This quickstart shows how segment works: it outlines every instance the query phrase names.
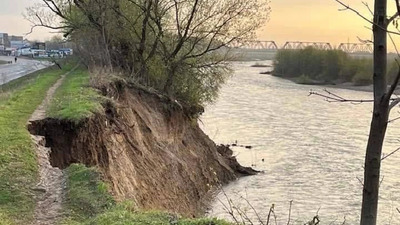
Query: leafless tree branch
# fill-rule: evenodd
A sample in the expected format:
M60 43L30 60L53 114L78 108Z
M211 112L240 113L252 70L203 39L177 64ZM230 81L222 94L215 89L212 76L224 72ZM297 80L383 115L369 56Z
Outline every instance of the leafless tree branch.
M251 208L253 212L254 212L257 217L258 221L259 221L260 225L264 225L264 223L262 219L261 218L261 217L257 211L254 207L247 199L242 196L239 197L244 200Z
M310 89L309 96L314 95L318 96L323 97L329 102L347 102L358 103L362 103L373 102L373 100L364 100L350 99L346 99L335 94L325 89L324 92L326 92L326 94L322 94L314 91Z
M398 15L399 13L400 15L400 1L399 0L395 0L396 7Z
M362 187L364 187L364 183L362 181L359 177L356 177L357 181L358 180Z
M396 64L397 62L399 69L398 67L398 72L395 79L392 84L389 90L385 96L387 102L389 100L397 87L400 79L400 65L398 61L397 60L396 58ZM392 104L390 104L390 107L392 107ZM394 104L393 107L395 106Z
M375 23L369 19L364 16L359 12L353 8L339 0L334 0L344 7L343 9L338 9L341 11L349 10L356 14L361 18L369 23L390 34L400 35L400 32L398 32L392 31L387 29L387 25L392 21L387 20L387 22L386 27L383 27ZM398 16L397 14L396 16Z
M363 1L362 3L364 4L372 16L374 15L373 11L371 9L368 4L368 3Z
M400 151L400 147L398 148L385 156L384 155L381 159L381 161L391 156L397 152Z
M290 202L289 200L289 205L290 203L289 208L289 212L287 225L290 225L291 216L291 212L293 201L292 199Z

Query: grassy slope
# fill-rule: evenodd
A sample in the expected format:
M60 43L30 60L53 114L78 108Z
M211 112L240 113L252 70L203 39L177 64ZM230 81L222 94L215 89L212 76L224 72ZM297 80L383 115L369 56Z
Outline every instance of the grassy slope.
M29 133L26 128L26 123L33 112L45 97L47 91L65 71L71 67L66 67L64 71L56 69L47 69L24 78L19 79L1 87L2 97L0 103L0 224L11 224L11 220L24 224L32 219L34 205L33 192L30 188L35 186L37 179L37 169L36 156L34 152L34 148Z
M49 108L47 112L49 117L72 120L73 121L78 121L83 118L89 117L91 115L95 112L99 112L102 108L101 104L102 98L95 89L89 87L89 75L88 71L82 68L79 68L67 76L61 86L57 90Z
M171 214L160 212L145 212L137 211L133 205L128 202L122 203L115 203L111 196L107 191L107 186L100 179L99 175L94 168L88 168L83 165L73 164L67 170L67 189L65 206L68 217L64 220L63 224L68 225L129 225L168 225L172 224L181 225L229 225L229 223L221 220L204 218L202 219L189 219L179 218ZM172 223L174 221L177 223Z

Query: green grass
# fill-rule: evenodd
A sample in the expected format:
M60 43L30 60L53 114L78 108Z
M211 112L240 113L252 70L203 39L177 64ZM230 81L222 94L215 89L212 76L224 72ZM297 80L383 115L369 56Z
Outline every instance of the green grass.
M114 205L116 205L112 197L107 190L107 185L100 180L100 175L95 168L88 168L81 164L72 164L66 169L67 181L67 186L65 206L68 218L74 221L84 221L97 215L103 212Z
M80 164L73 164L66 170L67 178L67 186L66 199L64 207L68 215L61 224L68 225L154 225L170 225L174 220L176 225L229 225L229 223L221 220L204 218L198 219L191 219L179 218L169 213L148 211L146 212L137 210L133 203L127 202L117 203L113 200L111 195L107 191L107 185L101 181L99 173L93 168L89 168Z
M129 225L133 224L138 225L168 225L172 224L181 225L232 225L225 221L212 218L189 219L179 218L171 214L166 213L162 212L145 212L135 211L129 208L125 208L124 206L118 206L108 211L85 223L85 225Z
M0 60L0 65L4 64L8 64L8 62L6 61Z
M49 69L22 79L17 80L7 85L3 85L3 90L8 90L13 93L4 97L0 106L0 216L1 222L12 224L6 220L13 221L18 224L25 224L32 219L33 210L35 205L31 188L35 186L37 181L37 165L35 151L29 133L26 128L26 123L31 115L44 98L48 89L55 83L62 73L70 67L65 67L64 71L56 69ZM17 91L10 91L14 86Z
M30 116L44 98L48 89L52 86L61 75L72 68L64 66L64 70L48 69L17 80L0 87L0 93L4 93L0 101L0 224L27 224L32 220L33 212L35 206L34 195L32 188L37 184L37 163L33 145L29 133L26 129L26 123ZM78 164L73 164L66 169L67 183L66 196L64 205L65 218L61 224L74 225L80 224L87 225L104 224L167 225L176 217L170 214L161 212L142 212L137 210L132 203L116 203L108 191L107 185L101 181L100 175L95 168L91 168ZM56 93L48 111L51 117L76 121L89 116L100 109L102 99L96 91L89 87L89 76L87 71L79 68L68 75ZM220 220L212 219L193 219L176 218L177 225L228 225L228 223Z
M48 110L48 116L54 118L71 120L77 122L84 118L91 116L94 112L100 112L102 108L101 103L103 99L101 95L94 89L89 87L89 74L87 70L79 68L66 77L63 83L57 90Z

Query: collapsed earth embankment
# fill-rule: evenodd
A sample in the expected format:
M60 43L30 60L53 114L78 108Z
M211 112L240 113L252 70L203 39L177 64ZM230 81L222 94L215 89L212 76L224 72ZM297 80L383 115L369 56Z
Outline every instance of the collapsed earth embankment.
M139 208L163 210L189 216L195 216L199 214L210 191L221 184L224 184L241 176L255 174L254 170L240 166L229 149L217 146L198 126L196 119L191 118L179 104L168 99L141 89L130 86L123 82L117 82L102 89L103 94L111 99L104 107L104 113L98 113L79 122L50 118L32 122L29 127L30 133L45 136L47 146L51 147L50 160L52 165L63 169L74 163L82 163L86 165L98 167L104 179L110 186L111 191L117 200L132 200Z

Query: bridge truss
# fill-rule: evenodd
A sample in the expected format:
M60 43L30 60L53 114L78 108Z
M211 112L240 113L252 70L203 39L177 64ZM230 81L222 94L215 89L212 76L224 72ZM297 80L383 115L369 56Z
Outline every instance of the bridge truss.
M322 50L331 50L333 49L330 43L324 42L301 42L297 41L295 42L287 42L283 45L282 49L303 49L307 47L311 47Z
M337 48L332 46L329 42L312 42L290 41L286 42L281 48L277 45L275 41L243 41L241 42L235 42L230 44L229 47L232 48L261 50L276 51L280 49L294 49L292 50L304 49L308 47L312 47L316 49L325 50L331 50L335 49L344 51L344 52L352 54L353 53L358 53L369 54L373 53L373 48L372 44L352 43L341 43Z
M368 44L352 43L342 43L338 46L338 50L341 50L347 53L373 53L373 48L372 44Z
M279 48L277 44L273 41L245 41L243 42L236 42L231 44L230 47L234 48L247 49L266 50L278 50Z

